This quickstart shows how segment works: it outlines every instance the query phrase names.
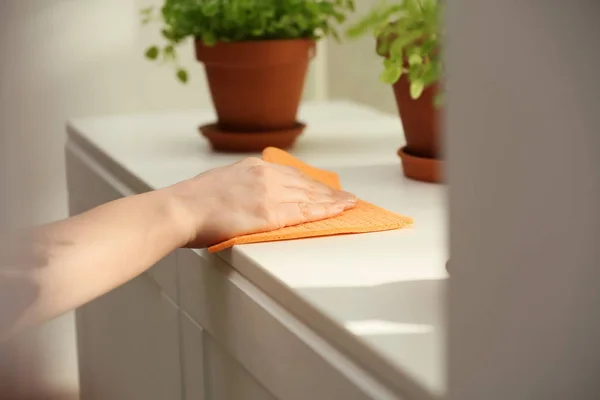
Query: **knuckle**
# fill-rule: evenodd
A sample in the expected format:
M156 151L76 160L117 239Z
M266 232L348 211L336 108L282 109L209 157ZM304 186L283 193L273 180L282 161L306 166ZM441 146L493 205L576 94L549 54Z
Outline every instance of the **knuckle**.
M294 167L290 166L284 166L285 170L289 173L294 175L303 176L305 175L298 169Z
M256 196L256 200L258 200L263 205L267 203L271 197L271 192L266 180L258 180L254 185L254 192Z
M315 192L311 190L306 189L302 191L304 192L305 197L309 202L315 202L317 199Z
M307 220L311 219L313 215L313 210L308 203L302 202L303 203L298 203L298 207L303 218Z
M266 219L265 218L270 216L270 210L266 203L263 202L259 202L255 205L254 210L254 214L262 219Z
M247 157L241 161L242 163L250 165L259 165L264 164L264 161L257 157Z
M249 167L249 172L256 177L260 179L262 179L266 178L269 173L269 169L267 165L263 164L254 164Z
M260 202L256 206L254 212L255 216L256 216L270 227L279 227L279 219L278 215L274 212L272 207L269 207L267 203Z

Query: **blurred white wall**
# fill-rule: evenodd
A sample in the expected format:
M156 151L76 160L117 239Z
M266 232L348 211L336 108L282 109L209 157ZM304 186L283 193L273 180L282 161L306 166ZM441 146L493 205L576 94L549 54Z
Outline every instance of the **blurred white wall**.
M397 113L393 92L390 86L379 81L379 76L382 70L382 60L376 53L375 39L368 35L362 38L354 40L345 39L342 43L338 43L332 39L327 40L327 72L328 96L333 99L340 98L348 99L375 107L383 111L391 113ZM367 13L371 8L380 2L380 0L356 0L356 12L348 22L351 23Z
M10 143L24 151L7 151L3 163L13 178L18 174L21 178L12 180L11 186L0 189L5 201L24 210L36 210L24 216L31 222L41 223L67 216L66 189L64 174L63 148L65 140L64 125L67 118L102 114L127 113L170 109L210 107L210 99L201 66L194 61L191 45L179 51L182 62L190 70L191 80L187 87L177 83L170 68L149 63L143 57L143 51L150 44L160 39L157 27L140 27L137 11L142 7L162 4L161 0L1 0L0 8L0 136L10 138ZM25 386L34 387L25 371L37 371L39 384L70 388L78 384L73 316L69 314L47 324L38 331L26 335L16 347L0 349L0 368L10 354L13 364L7 370L26 377ZM315 87L324 85L323 63L318 59L313 64L307 85L306 98L323 97L324 91ZM15 217L4 212L7 219Z

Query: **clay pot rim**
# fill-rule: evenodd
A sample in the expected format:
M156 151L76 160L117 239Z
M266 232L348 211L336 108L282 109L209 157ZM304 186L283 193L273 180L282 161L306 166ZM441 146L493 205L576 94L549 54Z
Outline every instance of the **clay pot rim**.
M226 42L217 42L212 46L208 46L200 39L195 39L195 48L196 58L198 61L210 66L233 67L246 67L255 66L260 67L284 64L304 59L309 61L315 57L316 51L316 40L305 38L299 38L297 39L272 39Z
M205 47L209 48L213 48L216 46L221 46L236 45L241 44L258 45L266 43L276 43L280 44L291 43L298 43L303 42L316 43L318 39L303 38L287 39L273 39L251 40L227 41L217 41L213 46L209 46L205 45L201 38L195 38L194 40L196 44Z
M440 174L443 170L444 164L444 160L435 158L419 157L407 152L407 145L398 149L397 153L402 162L405 176L409 178L424 182L433 183L443 183L443 179Z
M234 139L238 139L242 136L251 136L255 139L284 134L290 132L302 131L306 128L306 124L298 120L293 127L281 129L273 130L252 131L248 130L247 131L241 130L231 131L227 131L220 128L218 122L201 125L199 129L202 133L206 132L218 134L220 136Z
M407 160L413 161L424 162L429 162L436 163L439 165L443 165L444 161L441 159L429 157L422 157L412 154L408 151L407 146L402 146L404 147L399 148L397 152L398 156Z

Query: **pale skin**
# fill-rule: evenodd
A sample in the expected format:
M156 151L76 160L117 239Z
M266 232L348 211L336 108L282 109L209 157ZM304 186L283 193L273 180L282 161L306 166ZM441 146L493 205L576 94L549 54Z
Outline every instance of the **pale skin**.
M5 257L0 270L0 340L15 334L24 328L50 319L84 304L137 276L175 249L182 247L202 248L238 235L271 230L287 226L333 217L356 205L356 197L349 193L334 190L311 179L295 169L267 163L257 158L248 158L235 164L208 171L193 178L166 188L113 201L76 216L35 229L29 238L27 249L32 250L11 258Z

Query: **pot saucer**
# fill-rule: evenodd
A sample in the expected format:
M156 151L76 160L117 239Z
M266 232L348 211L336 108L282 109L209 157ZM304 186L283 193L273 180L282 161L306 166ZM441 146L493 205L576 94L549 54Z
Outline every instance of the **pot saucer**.
M404 174L409 178L420 181L434 183L443 183L442 172L444 163L442 160L430 158L425 158L412 155L406 152L406 147L403 147L398 150L398 154L402 162Z
M228 132L220 129L217 123L204 125L199 127L201 134L208 139L213 150L219 152L251 153L256 152L260 152L268 147L276 147L282 149L286 149L292 146L295 142L298 136L302 133L306 126L305 124L298 122L293 128L280 130L257 132L242 132L244 131Z

